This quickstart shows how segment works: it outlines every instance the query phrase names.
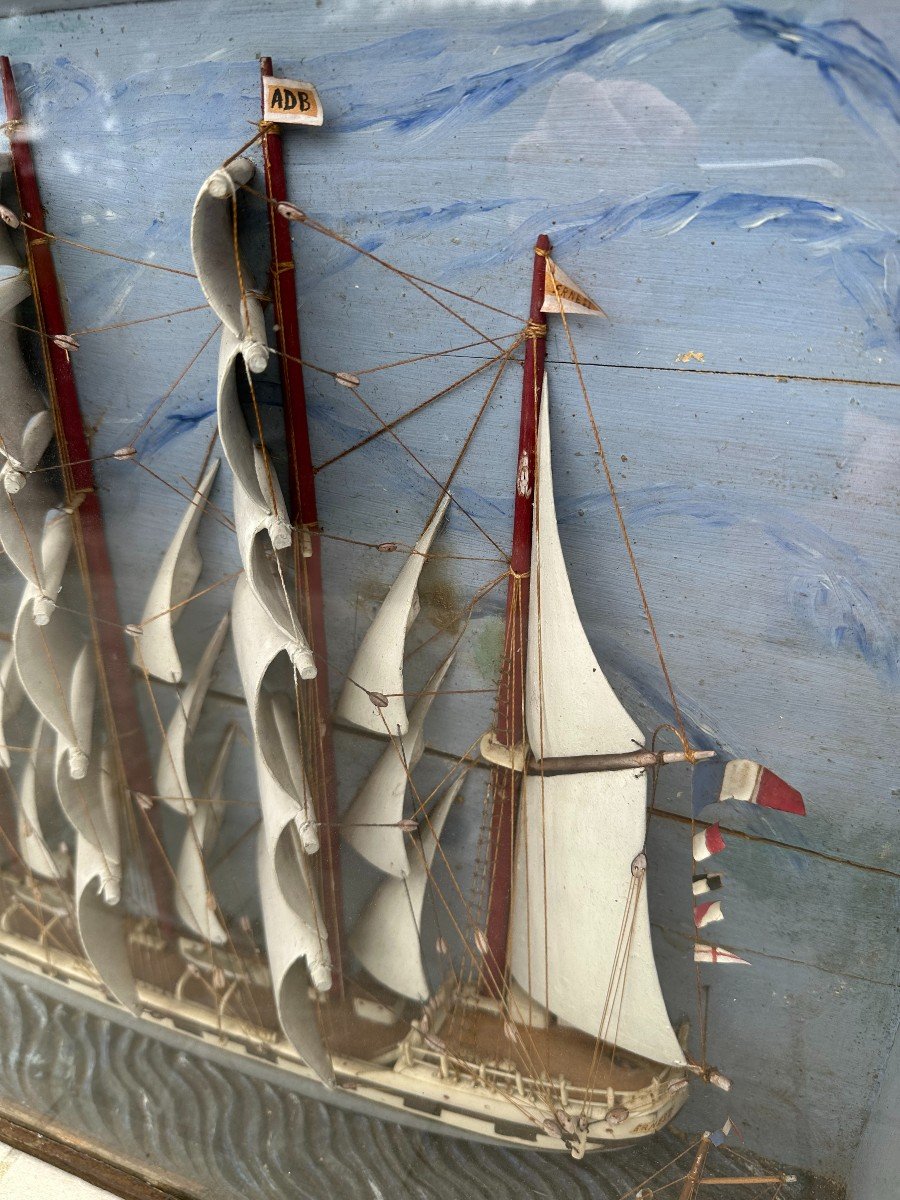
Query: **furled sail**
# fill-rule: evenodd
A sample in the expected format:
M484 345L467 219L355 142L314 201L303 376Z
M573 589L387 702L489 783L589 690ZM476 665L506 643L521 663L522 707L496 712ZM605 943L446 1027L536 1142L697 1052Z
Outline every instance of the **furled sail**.
M325 932L311 881L306 891L309 903L305 916L299 915L286 901L277 882L264 831L261 831L257 844L257 866L260 900L272 983L280 1024L286 1035L306 1063L329 1085L334 1082L333 1068L319 1029L315 1003L310 997L310 978L317 992L330 987L331 967ZM301 858L300 870L306 869Z
M424 749L424 727L426 718L452 660L451 654L430 678L410 713L408 730L398 743L393 739L385 749L343 818L342 829L345 841L372 864L387 874L402 877L408 874L409 864L404 832L399 826L411 772L422 757Z
M28 870L42 878L56 880L64 878L68 872L69 862L65 849L52 845L48 828L48 819L56 805L52 751L48 727L42 717L38 716L32 738L30 752L19 784L17 814L19 851Z
M229 618L227 613L219 623L187 687L180 693L161 748L155 776L156 794L160 801L183 815L193 816L196 810L187 776L186 755L187 746L196 729L228 628Z
M419 611L417 586L426 557L449 504L450 496L445 493L429 523L402 567L356 652L337 706L337 715L358 726L383 735L405 735L409 725L404 697L403 664L406 634ZM373 704L369 695L373 692L387 699L386 706Z
M215 912L210 886L207 858L219 834L224 814L222 792L224 772L236 732L236 726L232 724L227 727L207 778L202 802L197 805L194 814L188 817L175 868L175 909L182 922L204 940L217 945L225 945L228 935Z
M422 821L409 852L407 871L403 877L390 876L379 885L352 932L349 941L351 949L370 975L395 992L414 1000L425 1001L431 994L426 977L421 952L421 918L428 878L444 824L465 777L461 775L445 792L436 806Z
M512 977L531 997L567 1023L653 1061L679 1065L685 1060L665 1009L652 951L645 881L641 869L633 873L632 864L643 851L645 834L646 776L624 771L547 777L526 774L521 798L513 889L510 955ZM545 376L540 415L526 672L526 727L535 758L626 752L644 743L642 733L617 698L596 661L575 607L558 533L553 491L547 382Z
M184 603L193 593L202 569L202 561L197 545L197 529L214 483L220 462L216 459L209 467L191 499L175 534L160 564L148 594L141 622L142 635L134 656L150 675L167 682L181 682L182 666L174 638L174 627L183 612Z
M251 371L258 373L266 368L269 352L264 340L258 338L258 325L254 326L250 316L250 275L237 253L234 241L233 208L239 187L249 182L254 173L254 166L248 159L238 158L212 173L203 184L196 199L192 215L191 244L198 280L210 306L230 333L242 342L241 352Z

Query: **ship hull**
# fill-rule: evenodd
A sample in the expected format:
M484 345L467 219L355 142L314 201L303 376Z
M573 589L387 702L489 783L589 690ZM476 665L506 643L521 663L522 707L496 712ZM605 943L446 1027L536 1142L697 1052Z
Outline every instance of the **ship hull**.
M585 1107L590 1126L575 1138L546 1131L529 1093L529 1081L503 1069L475 1063L465 1065L432 1048L417 1029L411 1030L389 1062L369 1062L350 1055L333 1054L336 1087L327 1088L282 1037L181 995L139 981L140 1016L133 1016L110 998L87 962L81 957L10 930L0 919L0 954L5 968L45 992L184 1047L203 1044L205 1054L328 1103L429 1131L495 1145L580 1154L622 1148L657 1132L671 1120L687 1098L687 1087L671 1090L672 1082L683 1077L676 1069L664 1070L651 1086L635 1091L610 1093ZM566 1096L564 1082L562 1098L581 1109L576 1097ZM618 1109L614 1124L604 1118Z

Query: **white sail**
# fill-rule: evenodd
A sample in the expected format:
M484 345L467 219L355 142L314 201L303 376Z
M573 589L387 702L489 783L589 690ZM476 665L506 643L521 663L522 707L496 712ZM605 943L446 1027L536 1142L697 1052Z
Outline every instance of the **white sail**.
M267 675L281 654L285 654L290 660L292 668L303 678L312 678L315 674L315 664L305 639L288 639L270 620L254 594L246 578L242 575L235 587L232 609L232 631L239 672L251 719L255 739L266 767L284 790L294 797L299 805L303 802L304 783L291 775L281 736L270 704L265 703L266 697L263 686Z
M275 882L284 901L298 917L308 922L312 902L310 894L311 880L305 859L313 848L318 848L311 798L307 798L307 806L300 806L291 794L280 786L260 760L257 750L257 775L263 826L262 837L271 864ZM266 702L289 714L289 705L284 697L266 698ZM314 840L304 842L301 838L301 828L306 838L311 833Z
M110 863L102 848L80 833L76 833L75 899L78 928L85 953L107 988L122 1005L134 1013L138 1013L139 1003L128 954L126 920L117 889L110 889ZM107 746L102 753L99 784L102 794L101 806L111 827L118 833L118 799L111 752Z
M251 278L243 262L238 259L234 242L233 207L239 186L250 181L254 172L253 164L246 158L237 158L208 177L199 191L192 214L191 245L198 280L210 306L231 334L243 342L242 353L251 371L258 373L265 369L269 352L264 340L257 337L259 322L253 320L250 309L259 308L259 301L249 294L252 290Z
M226 729L205 784L203 801L197 805L194 814L188 817L175 867L175 909L182 922L201 938L216 945L225 945L228 936L215 911L210 886L207 858L220 830L224 814L222 795L224 771L234 741L236 726L232 724Z
M91 843L97 852L96 861L100 892L107 903L116 904L120 895L123 870L121 840L115 788L110 774L112 759L110 752L90 755L85 776L73 780L68 767L68 742L57 734L55 758L55 789L63 811L81 839Z
M268 498L268 505L262 506L246 492L236 479L234 487L234 516L238 548L250 587L272 622L289 638L304 637L293 597L295 591L292 564L285 555L276 559L277 553L291 546L292 532L280 486L271 464L268 468L261 452L254 447L254 459L259 479L259 492Z
M365 908L349 939L351 949L368 973L393 991L414 1000L426 1001L430 994L421 955L421 918L427 883L440 836L447 816L464 780L461 775L447 790L432 811L421 823L409 853L409 870L404 878L390 876L380 884Z
M79 933L85 954L112 995L127 1009L136 1014L140 1010L137 993L128 955L125 923L120 908L106 903L102 896L102 876L105 866L101 852L89 841L78 834L76 848L75 894Z
M318 828L314 804L303 761L296 700L283 694L275 694L266 698L271 708L273 727L277 732L280 744L280 753L283 757L288 777L294 781L299 795L299 802L292 793L289 797L293 811L291 819L294 825L304 853L311 855L319 851Z
M342 820L343 839L373 865L385 873L400 877L408 875L410 867L404 832L399 826L411 772L420 760L424 750L424 730L425 720L452 660L452 654L440 666L427 683L410 714L408 732L398 741L391 739Z
M167 682L181 682L182 666L174 638L174 627L183 612L184 602L192 596L202 569L202 561L197 545L197 529L217 474L219 461L215 460L211 464L189 502L175 535L165 553L150 588L141 621L142 635L135 656L151 675Z
M92 730L96 679L93 646L83 640L68 613L59 611L50 623L44 626L36 625L33 619L33 600L27 591L18 611L13 634L13 642L19 678L32 704L65 741L69 773L75 779L83 778L87 772Z
M512 977L526 992L565 1022L656 1062L679 1065L685 1061L665 1008L652 951L645 881L632 875L632 861L643 851L645 832L646 778L632 771L545 777L529 773L522 790L513 887L510 959ZM526 675L526 727L535 758L630 751L644 742L641 732L617 698L595 659L575 607L558 533L552 479L547 383L545 377L540 415ZM624 981L610 979L624 965Z
M244 415L238 392L237 371L244 372L244 359L238 369L237 363L242 354L242 341L226 327L222 331L220 340L217 373L217 413L219 433L223 451L234 478L235 484L265 512L270 512L270 500L260 487L256 466L255 445L260 432L257 428L251 433ZM265 328L261 311L258 304L250 309L250 319L257 338L265 339Z
M361 643L350 667L336 710L338 716L356 725L382 735L403 736L409 729L404 695L403 664L406 634L419 611L417 587L425 559L448 506L450 497L444 493L434 515L398 574ZM387 698L387 706L374 705L368 695L373 692Z
M13 495L0 488L0 542L10 560L29 585L34 604L32 617L38 625L47 624L55 608L71 545L71 523L69 515L56 509L58 501L54 492L41 480Z
M12 759L9 746L9 725L19 710L25 695L16 669L14 648L10 642L0 666L0 766L7 768L11 767Z
M257 870L262 914L273 990L280 1024L285 1034L306 1063L329 1085L334 1082L333 1066L319 1030L315 1003L310 997L310 980L319 992L330 987L331 967L325 932L311 882L308 889L309 906L305 919L287 904L276 880L264 833L261 831L257 844Z
M264 530L268 533L267 541L274 550L283 550L291 546L292 536L291 525L279 480L270 457L266 457L258 445L252 445L253 468L256 484L252 491L248 491L236 478L234 493L235 528L242 560L246 565L250 557L250 547Z
M229 625L229 617L227 613L221 620L204 652L193 676L184 691L178 695L175 710L167 728L161 748L155 775L155 791L160 801L179 813L190 816L197 812L187 776L186 755L187 745L194 733L208 692Z
M19 332L15 325L15 308L32 292L28 271L20 268L11 242L4 228L0 232L0 359L3 365L0 383L0 475L4 492L15 494L24 487L28 473L36 467L53 435L53 420L45 402L35 386L19 347Z
M17 818L19 852L27 869L40 877L53 880L63 879L68 872L69 862L65 849L50 845L46 828L48 813L56 804L51 739L44 719L38 716L32 739L30 753L21 777L18 793Z

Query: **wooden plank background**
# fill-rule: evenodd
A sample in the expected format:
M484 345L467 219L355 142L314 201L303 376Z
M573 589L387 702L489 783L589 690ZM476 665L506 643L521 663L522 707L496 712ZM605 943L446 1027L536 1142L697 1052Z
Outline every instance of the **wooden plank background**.
M175 2L7 18L0 23L2 49L12 57L31 123L51 230L111 252L190 269L189 212L202 179L251 134L258 107L257 55L271 52L281 73L314 80L325 102L326 127L286 135L292 198L321 221L403 267L516 313L527 308L529 249L537 232L549 231L559 262L605 306L609 322L577 325L577 343L682 708L696 737L766 762L803 790L811 813L805 821L728 808L726 919L714 939L752 959L751 969L711 972L710 1055L737 1083L732 1097L697 1093L680 1122L691 1128L734 1115L752 1149L842 1179L847 1177L897 1029L897 650L898 340L897 177L900 68L895 53L900 15L890 0L771 3L764 9L725 4L468 4L301 7L279 0L260 6L229 1L205 7ZM550 340L556 480L562 536L579 609L598 656L645 730L671 717L560 332ZM476 336L384 272L316 233L298 235L305 355L329 369L351 371L472 340ZM79 337L78 378L100 456L126 443L214 327L208 312ZM319 473L325 532L362 542L414 541L434 501L435 485L396 443L384 437ZM693 1011L686 777L672 776L651 829L652 910L663 985L672 1014ZM130 463L98 463L125 620L139 620L149 579L184 505L175 492ZM111 325L201 302L195 282L62 246L58 258L76 331ZM510 369L458 479L462 505L501 547L509 538L519 368ZM142 459L170 483L194 479L213 428L215 351L207 349L138 443ZM335 539L325 546L330 628L336 682L399 560ZM474 381L402 427L402 438L437 477L447 474L485 387ZM367 378L364 397L387 420L479 363L479 347ZM377 427L348 391L310 374L315 460L325 461ZM449 558L425 569L422 640L499 570L497 563ZM499 645L501 594L495 591L475 612L446 685L451 690L489 688ZM458 756L490 722L490 696L485 693L439 699L428 727L432 749ZM186 664L193 664L230 597L223 587L189 608L178 629ZM197 744L201 764L223 722L240 713L233 659L227 660ZM465 874L478 832L482 786L476 783L448 836L452 862ZM201 530L205 584L236 570L237 551L225 528L210 519ZM239 851L220 874L221 895L234 913L253 909L249 855ZM231 769L229 839L253 820L254 792L245 755ZM453 512L439 547L449 555L484 556L491 547L461 512ZM345 801L377 749L338 738ZM357 908L375 880L348 852L350 907ZM513 319L470 307L465 314L491 336L516 328ZM9 627L19 585L7 567L0 582ZM277 450L277 388L261 389ZM434 754L422 765L427 787L445 768ZM264 262L260 227L250 229L251 260ZM412 660L411 683L427 677L428 652ZM226 468L213 499L230 506Z

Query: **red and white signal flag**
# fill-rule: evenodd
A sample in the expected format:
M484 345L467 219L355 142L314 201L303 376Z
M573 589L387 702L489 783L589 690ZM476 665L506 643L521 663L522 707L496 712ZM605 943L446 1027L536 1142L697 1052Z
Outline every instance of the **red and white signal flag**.
M725 919L720 900L701 904L694 907L694 922L697 929L702 928L707 925Z
M697 764L694 770L692 799L694 816L699 815L709 804L733 799L771 809L799 815L806 815L802 795L773 772L760 764L744 759L726 761L714 760Z
M716 823L701 830L694 835L692 842L693 858L695 862L701 862L725 849L726 844L721 832L720 826Z

